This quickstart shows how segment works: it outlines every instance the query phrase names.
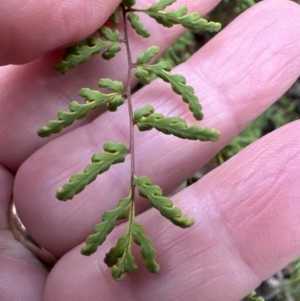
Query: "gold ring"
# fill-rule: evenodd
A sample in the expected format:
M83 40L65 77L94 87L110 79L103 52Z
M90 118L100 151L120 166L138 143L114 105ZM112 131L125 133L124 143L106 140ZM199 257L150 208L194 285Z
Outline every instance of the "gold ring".
M49 252L43 248L36 242L33 239L27 231L25 227L19 217L16 209L15 205L11 199L9 206L8 214L8 218L12 233L17 241L18 241L26 247L49 268L53 267L56 262L57 262L57 258Z

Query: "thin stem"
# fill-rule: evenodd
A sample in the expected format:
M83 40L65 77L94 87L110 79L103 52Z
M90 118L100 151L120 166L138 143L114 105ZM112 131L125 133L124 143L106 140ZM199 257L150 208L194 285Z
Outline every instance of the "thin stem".
M126 10L124 6L122 6L122 10L124 26L125 43L127 52L128 68L128 80L126 90L128 105L128 109L130 124L130 143L131 165L131 175L130 184L132 192L132 203L134 203L135 197L135 186L134 182L135 168L135 157L134 136L134 129L133 110L131 97L131 93L132 71L132 66L133 66L131 53L129 44L128 31L127 23L126 18ZM134 208L131 209L134 210Z

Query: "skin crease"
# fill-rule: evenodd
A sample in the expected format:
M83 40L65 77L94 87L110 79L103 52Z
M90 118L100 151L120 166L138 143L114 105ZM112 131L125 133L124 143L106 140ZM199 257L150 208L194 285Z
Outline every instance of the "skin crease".
M55 300L106 300L206 300L237 301L300 254L300 233L298 225L300 221L299 187L300 142L296 134L300 129L300 122L294 122L264 137L190 187L174 196L173 200L187 215L195 217L197 223L188 230L179 229L163 218L154 209L146 210L145 202L138 202L139 221L153 240L161 267L160 274L152 275L146 272L138 256L139 272L129 276L121 283L115 283L102 261L104 255L124 231L124 225L118 226L95 255L88 257L79 254L80 246L105 209L112 208L128 191L128 159L124 165L118 165L86 189L81 195L66 203L58 202L54 196L56 188L68 180L70 174L80 171L89 161L92 153L100 150L106 140L128 140L127 110L124 105L112 116L121 122L113 125L110 113L104 113L92 122L74 125L72 130L47 140L36 138L36 130L62 106L59 97L74 97L78 84L85 83L90 87L99 80L99 74L93 72L83 80L75 80L76 75L84 78L89 71L87 67L80 67L64 77L51 73L51 65L58 56L57 52L40 56L90 33L105 21L118 2L90 1L93 9L101 8L100 20L94 13L84 24L73 25L70 14L78 15L84 7L84 1L53 1L58 9L47 24L40 12L47 13L48 5L31 0L17 12L19 1L5 1L1 10L0 42L13 49L0 50L1 64L28 63L20 66L5 66L0 69L1 84L4 88L0 92L0 161L3 165L0 169L0 301ZM300 6L292 2L280 0L266 0L245 12L184 64L176 68L174 72L183 74L194 88L204 108L204 120L201 125L211 126L221 131L220 141L213 143L188 142L151 131L136 135L138 175L147 174L168 193L186 178L208 161L239 132L287 90L300 74ZM5 212L12 192L20 215L29 231L39 243L61 258L49 274L27 249L14 240L8 228ZM156 110L166 115L177 115L194 121L185 103L175 96L167 85L159 81L138 92L133 98L135 109L145 103L152 103ZM158 38L165 30L148 21L155 34L141 46L136 38L131 46L134 54L157 42L164 49L177 37L176 28L164 39ZM205 15L217 2L216 1L184 1L190 8ZM12 23L10 8L25 24L19 33ZM104 70L118 62L118 58L102 67L107 77L114 77L114 71ZM32 33L36 27L38 39L42 37L47 43L33 43ZM68 25L66 30L56 30L58 19ZM64 92L63 84L72 87L70 92ZM51 89L60 94L52 99ZM152 164L142 165L145 158ZM28 85L32 75L35 84ZM16 34L12 39L7 33Z

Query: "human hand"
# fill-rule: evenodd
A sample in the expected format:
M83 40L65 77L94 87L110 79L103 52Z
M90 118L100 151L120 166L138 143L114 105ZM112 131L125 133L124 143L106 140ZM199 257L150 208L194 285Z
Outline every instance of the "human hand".
M292 123L261 139L207 175L198 182L175 195L172 200L187 214L196 218L196 224L188 230L177 229L152 209L148 209L142 200L138 201L139 220L154 243L162 270L156 275L146 273L140 260L139 271L126 277L122 283L114 282L102 260L105 254L123 231L123 225L118 226L96 254L86 258L80 254L80 246L95 224L100 221L103 211L113 207L128 191L128 162L109 171L71 201L62 204L55 197L55 190L68 180L70 175L83 169L90 160L91 154L100 150L107 140L123 140L128 138L127 108L123 106L115 113L103 113L93 120L80 120L70 128L50 139L42 139L36 136L37 129L54 116L58 110L66 108L81 86L94 87L101 76L126 80L126 61L121 53L112 62L105 62L97 57L62 76L53 72L52 65L60 59L63 50L52 50L81 39L101 26L116 7L118 1L76 1L13 2L2 0L0 23L0 63L5 66L0 69L1 86L0 99L0 164L0 299L5 301L62 300L204 300L237 301L297 256L300 252L300 234L298 225L300 221L300 186L298 182L300 159L299 122ZM269 0L261 3L243 14L185 63L176 68L176 72L184 75L199 97L204 109L204 124L218 129L221 133L220 141L212 143L188 142L152 131L137 136L137 171L139 175L147 174L168 193L207 162L238 133L284 93L300 74L300 7L294 3L281 0ZM6 213L11 192L20 216L28 231L38 243L60 259L49 273L31 252L14 239L9 229ZM137 92L133 98L135 108L149 102L166 115L177 115L193 119L185 104L177 101L170 89L159 81ZM132 49L135 56L154 43L164 49L182 33L178 28L168 29L153 25L149 20L153 37L142 42L132 33ZM218 1L206 0L202 1L178 1L178 5L187 4L191 10L206 14ZM19 66L7 64L24 64Z

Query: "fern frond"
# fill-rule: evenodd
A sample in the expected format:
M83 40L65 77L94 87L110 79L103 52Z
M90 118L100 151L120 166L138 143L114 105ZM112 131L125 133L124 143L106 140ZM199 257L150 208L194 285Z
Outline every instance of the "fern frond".
M144 63L139 64L137 60L136 66L136 70L135 75L143 84L149 84L153 78L150 73L153 73L166 82L170 83L173 91L178 94L182 96L183 101L189 104L189 108L192 113L197 120L201 120L203 117L202 108L200 104L197 96L195 95L194 90L191 86L186 85L186 79L182 75L176 74L172 74L169 72L172 67L170 63L166 61L161 61L156 64L152 65ZM148 49L145 53L147 53Z
M100 35L106 39L106 41L98 37L91 37L87 38L76 44L68 48L65 55L61 61L57 64L54 67L57 72L64 74L70 69L75 67L80 64L88 60L91 56L100 52L106 48L107 50L103 53L102 57L105 59L110 59L115 56L115 54L121 50L119 34L119 30L112 30L107 27L101 27L99 31Z
M192 226L195 222L195 220L186 216L182 214L181 210L173 204L173 202L162 194L162 189L158 186L153 184L150 178L146 176L139 177L135 176L134 178L134 182L138 190L140 196L144 197L144 198L148 199L152 206L158 210L162 215L168 219L174 224L180 227L185 228Z
M145 266L149 272L154 273L158 272L159 270L159 263L158 265L155 259L156 259L156 251L154 250L152 241L145 234L143 228L140 224L135 221L133 221L132 228L133 239L136 244L140 246L140 250L143 258Z
M99 246L105 241L108 234L114 229L115 223L118 220L124 219L127 217L131 202L131 197L132 195L130 191L129 196L120 200L118 205L116 209L106 211L102 217L102 222L98 224L94 227L94 233L88 236L86 240L86 244L81 250L82 255L90 255L97 251L98 246Z
M136 33L145 38L151 37L150 36L149 30L148 32L143 25L139 20L139 17L135 14L132 12L130 12L127 17L132 27L136 32Z
M200 15L196 12L189 14L187 12L187 7L181 7L176 10L166 12L162 11L165 7L173 3L171 0L165 1L167 0L161 0L160 2L153 5L150 8L142 10L135 10L137 11L145 13L162 25L169 28L176 24L180 24L184 27L195 32L204 31L214 32L219 31L221 27L220 23L210 22L205 19L200 17Z
M145 131L150 130L153 128L165 134L171 134L175 136L180 138L192 140L209 141L216 141L219 137L219 132L213 129L208 128L204 128L197 125L188 126L185 120L178 117L166 117L161 114L154 113L154 109L151 105L147 105L142 108L138 109L134 112L134 119L140 131Z
M82 173L72 175L68 183L67 183L57 190L56 197L60 200L65 201L73 198L75 194L77 194L82 191L85 187L87 185L94 181L98 175L108 170L111 166L111 165L124 162L126 156L129 152L129 149L121 142L114 143L112 142L108 142L103 145L104 152L95 154L92 157L92 163L87 166Z
M179 94L197 120L201 120L203 116L201 106L193 88L187 84L183 76L170 73L173 64L177 64L187 59L188 55L182 55L194 35L184 36L158 63L153 63L155 56L159 54L160 50L157 46L150 47L138 56L134 64L131 50L130 35L128 31L128 21L137 34L145 38L149 37L150 33L141 22L139 13L145 13L167 28L177 24L193 31L205 30L210 31L216 31L220 29L220 24L208 21L199 17L198 13L188 13L187 8L183 7L176 10L164 12L165 9L177 0L159 0L146 9L134 9L136 0L120 0L118 5L109 19L112 24L120 26L120 13L124 23L122 39L118 30L114 30L104 26L98 30L99 38L94 34L67 48L64 57L54 68L62 74L86 61L93 55L101 52L103 58L108 60L114 57L121 49L121 42L126 45L128 69L128 76L125 90L122 82L104 78L99 81L99 87L110 90L105 93L87 88L80 89L79 94L84 100L84 104L73 100L69 105L69 110L58 112L57 120L50 120L47 125L39 129L38 134L43 138L59 132L77 120L86 117L90 111L105 105L109 111L114 111L127 100L130 126L129 131L130 147L121 142L106 142L103 147L103 152L94 154L91 159L91 163L87 165L81 173L72 175L67 183L57 190L56 196L59 200L64 201L71 199L97 178L99 174L106 172L112 165L124 162L128 153L131 159L130 182L130 192L128 196L120 200L116 208L105 211L99 223L95 225L94 230L86 239L85 244L81 249L81 253L88 256L94 253L112 231L118 220L129 219L125 234L118 239L115 246L111 248L105 257L104 261L111 270L112 275L115 280L120 281L129 273L136 271L138 267L132 252L132 246L133 242L138 245L146 267L149 272L154 273L159 272L159 265L156 261L156 252L150 238L146 236L144 229L135 219L135 193L149 200L150 204L174 224L182 228L188 228L194 224L195 220L183 214L179 208L175 206L170 198L163 196L162 189L158 186L153 184L150 178L146 176L136 177L135 172L135 157L134 126L137 125L140 131L155 129L163 133L172 135L184 139L207 141L216 141L220 133L215 130L194 125L189 126L185 120L178 117L166 117L161 114L155 113L153 107L148 105L136 110L133 115L132 103L131 74L132 68L136 69L135 75L144 85L148 84L157 77L170 84L174 92Z
M124 103L123 90L123 86L122 82L117 81L113 81L109 79L101 79L99 82L99 86L104 88L105 87L116 92L114 93L104 94L97 90L92 90L85 88L80 89L79 94L81 97L85 98L85 103L81 104L76 101L72 101L69 105L69 111L59 111L57 117L59 118L56 120L50 120L46 126L41 127L38 131L38 135L41 137L48 137L54 134L58 133L64 128L71 125L77 120L81 119L87 116L90 111L99 108L105 104L109 111L114 111L118 109L116 108Z

